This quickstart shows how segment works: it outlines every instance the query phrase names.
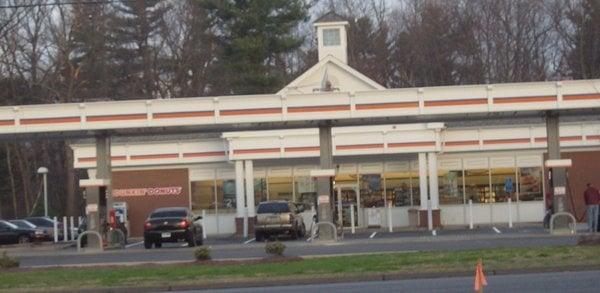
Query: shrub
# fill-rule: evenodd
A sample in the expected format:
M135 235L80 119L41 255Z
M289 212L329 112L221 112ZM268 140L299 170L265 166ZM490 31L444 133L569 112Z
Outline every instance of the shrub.
M9 257L6 253L6 251L4 251L0 257L0 269L5 269L14 268L19 266L19 262L17 259Z
M199 247L201 248L197 248L194 253L195 259L198 261L202 261L209 260L211 259L210 252L209 248L205 247Z
M286 248L286 246L282 243L278 241L274 242L271 242L266 244L265 249L266 253L272 255L282 256Z

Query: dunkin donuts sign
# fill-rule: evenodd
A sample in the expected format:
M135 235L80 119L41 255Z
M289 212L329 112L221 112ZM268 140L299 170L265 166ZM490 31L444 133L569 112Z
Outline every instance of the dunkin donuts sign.
M174 186L172 187L164 187L142 188L120 189L113 189L113 197L132 197L155 196L176 196L181 194L183 188L179 186Z

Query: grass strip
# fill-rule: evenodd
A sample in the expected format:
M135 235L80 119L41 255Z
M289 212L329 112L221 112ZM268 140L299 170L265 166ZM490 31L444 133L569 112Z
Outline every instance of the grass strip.
M556 247L509 248L456 251L404 253L387 253L366 255L321 257L288 262L239 264L208 265L201 263L189 265L154 265L101 268L67 268L23 269L0 271L0 290L6 291L23 290L47 290L64 288L71 290L87 288L169 286L183 285L206 284L235 280L259 280L267 278L281 279L286 277L313 276L318 277L327 276L360 275L380 273L420 274L466 272L472 271L478 259L482 257L486 271L499 270L547 269L574 266L600 266L600 246L560 246Z

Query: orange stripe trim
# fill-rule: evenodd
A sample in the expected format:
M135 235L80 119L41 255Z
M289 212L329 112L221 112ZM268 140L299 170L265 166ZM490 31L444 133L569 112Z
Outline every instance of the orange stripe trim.
M284 151L287 152L295 152L312 151L319 151L321 147L315 146L312 147L288 147L284 148Z
M497 104L516 103L520 103L541 102L552 102L557 100L557 96L535 96L533 97L517 97L499 98L495 98L493 99L493 103Z
M278 148L263 148L261 149L252 149L238 150L234 150L233 153L236 154L246 154L265 153L280 152L280 149Z
M11 126L15 125L15 121L13 120L0 120L0 126Z
M418 102L401 102L397 103L388 103L366 104L357 104L356 107L357 110L374 110L379 109L400 108L417 108L418 106Z
M78 162L94 162L96 161L96 157L83 157L78 159ZM121 161L126 160L126 156L112 156L111 159L113 161Z
M203 157L220 156L224 156L227 154L223 151L219 151L215 152L204 152L188 153L184 153L183 156L185 158L192 158Z
M121 114L119 115L108 115L92 116L88 116L87 119L88 122L105 122L109 121L130 120L142 120L147 119L147 115L145 114Z
M362 149L369 149L382 148L385 146L382 144L358 144L356 145L342 145L336 146L336 149L339 150L343 150Z
M502 139L484 140L483 143L486 144L503 144L522 143L530 143L530 139L528 138L521 138L517 139Z
M314 112L318 112L339 111L346 111L350 110L350 106L348 105L331 105L327 106L316 106L294 107L289 107L288 109L288 113L295 113Z
M578 100L593 100L600 99L600 94L578 94L576 95L565 95L563 96L563 100L571 101Z
M405 143L390 143L389 142L388 147L412 147L431 146L435 146L435 142L409 142Z
M194 111L190 112L181 112L159 113L154 113L153 116L154 119L163 119L180 118L184 118L203 117L207 117L214 116L214 112L212 111Z
M79 117L60 117L56 118L37 118L21 119L20 121L22 125L34 125L38 124L67 123L77 123L81 122L81 118Z
M586 137L588 139L586 140L590 140L599 139L600 141L600 135L590 135Z
M479 99L471 99L451 100L429 101L425 101L424 104L427 108L427 106L433 107L440 106L447 106L468 105L478 105L487 104L487 99L483 98Z
M565 137L562 137L561 136L560 141L579 141L583 139L583 137L581 136L569 136Z
M464 146L475 145L479 145L479 141L477 140L469 140L465 141L448 141L444 142L444 145L447 146Z
M228 110L221 110L220 113L221 116L248 115L252 115L271 114L281 114L283 109L279 108L256 108L254 109L250 109Z
M167 159L178 158L179 156L180 155L175 153L173 154L161 154L141 155L135 155L131 156L131 159L134 160L155 159Z

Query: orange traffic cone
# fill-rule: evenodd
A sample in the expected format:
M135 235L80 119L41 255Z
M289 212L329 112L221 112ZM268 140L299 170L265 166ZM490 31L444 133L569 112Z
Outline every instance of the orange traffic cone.
M478 292L482 293L483 291L483 287L487 285L487 281L485 276L483 272L483 266L482 261L480 258L476 266L475 277L475 281L474 288L476 292Z

